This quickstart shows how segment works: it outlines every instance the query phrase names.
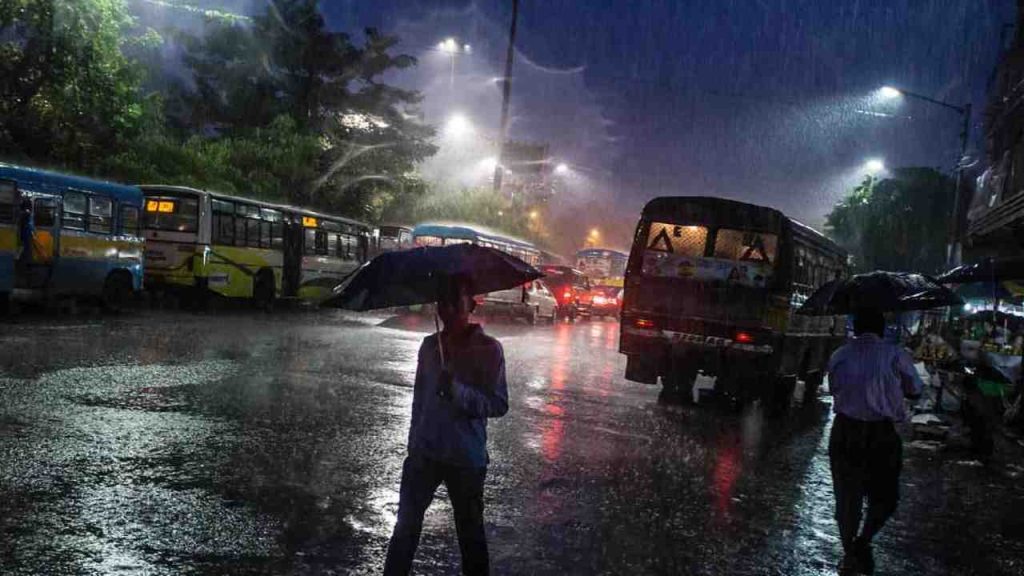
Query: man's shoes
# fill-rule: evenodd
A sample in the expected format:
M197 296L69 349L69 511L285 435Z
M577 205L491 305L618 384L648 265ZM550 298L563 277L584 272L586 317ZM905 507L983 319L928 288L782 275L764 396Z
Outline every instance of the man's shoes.
M859 537L854 543L852 551L860 574L871 575L874 573L875 564L873 556L872 549L870 542Z
M838 565L837 569L839 576L855 576L860 574L859 564L855 556L852 552L846 553Z

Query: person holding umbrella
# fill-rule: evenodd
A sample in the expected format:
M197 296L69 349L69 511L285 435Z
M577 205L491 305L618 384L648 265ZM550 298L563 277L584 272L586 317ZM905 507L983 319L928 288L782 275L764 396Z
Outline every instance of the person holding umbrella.
M502 417L509 409L503 349L497 340L485 334L480 326L469 322L475 303L469 278L456 277L441 281L437 312L444 325L443 330L424 339L419 352L408 444L408 454L403 466L397 522L389 546L384 570L385 576L409 574L420 536L424 515L440 483L445 483L453 509L462 559L462 574L480 575L489 573L489 559L483 521L483 491L488 462L486 446L488 418Z
M819 288L801 306L797 313L822 316L853 315L854 337L834 352L826 368L835 415L829 441L829 453L836 506L835 514L845 555L838 566L841 574L872 574L874 569L871 541L895 511L899 498L899 479L902 463L902 443L894 424L907 419L903 397L918 397L924 388L910 353L897 343L885 340L885 312L902 312L963 305L962 299L930 277L918 274L876 271L830 281ZM868 511L861 524L865 499Z
M872 574L875 567L870 543L895 510L899 499L899 479L902 462L902 442L893 424L907 419L903 397L914 398L921 396L923 385L910 354L900 346L884 340L885 322L883 314L879 310L863 309L854 313L854 338L835 352L831 358L827 370L835 415L829 442L829 452L836 506L836 518L845 555L840 564L840 573ZM867 502L867 512L862 526L861 521L865 498Z
M442 246L427 246L383 253L366 263L338 286L322 306L364 311L437 302L437 315L445 327L424 339L419 351L413 394L412 415L400 487L398 518L390 542L384 568L385 575L408 575L420 537L424 515L441 483L445 484L453 508L462 559L462 573L470 576L489 573L489 558L483 520L483 492L489 457L487 451L487 419L504 416L509 409L503 347L469 319L476 305L473 296L520 286L543 276L538 270L516 257L489 247L461 243Z

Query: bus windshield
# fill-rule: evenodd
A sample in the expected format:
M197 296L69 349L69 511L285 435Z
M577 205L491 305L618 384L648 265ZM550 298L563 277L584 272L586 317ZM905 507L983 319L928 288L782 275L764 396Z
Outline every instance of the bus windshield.
M646 276L725 282L760 287L766 286L773 275L778 245L778 235L723 227L714 232L702 225L653 222L649 226L642 263L642 274ZM711 257L707 257L709 240L714 242Z
M144 208L144 228L156 230L179 232L196 232L198 228L198 198L191 196L175 196L169 195L151 196L147 195Z

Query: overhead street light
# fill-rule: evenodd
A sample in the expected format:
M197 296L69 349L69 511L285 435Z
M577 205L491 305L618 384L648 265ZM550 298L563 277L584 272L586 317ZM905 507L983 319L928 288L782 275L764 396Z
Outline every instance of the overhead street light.
M554 173L560 175L564 175L568 173L570 169L568 165L564 163L558 163L554 169Z
M885 170L885 165L883 160L877 158L873 158L866 161L864 165L864 169L871 174L876 174L881 172Z
M888 86L884 86L879 89L879 93L885 98L908 97L936 105L955 112L961 116L960 151L956 169L957 173L955 191L949 230L949 241L947 259L947 265L951 267L959 264L957 250L959 243L959 208L963 185L964 175L964 158L966 154L969 136L972 105L969 101L963 105L959 106L920 94Z
M469 119L462 114L457 113L450 116L445 126L445 133L449 136L455 138L461 138L470 134L474 131L473 126Z
M899 90L890 86L882 86L878 91L879 95L887 99L893 99L902 96L902 92Z
M449 55L450 59L450 88L454 88L455 64L455 56L460 53L469 54L472 52L470 44L459 44L455 38L450 37L438 43L437 48L440 51Z

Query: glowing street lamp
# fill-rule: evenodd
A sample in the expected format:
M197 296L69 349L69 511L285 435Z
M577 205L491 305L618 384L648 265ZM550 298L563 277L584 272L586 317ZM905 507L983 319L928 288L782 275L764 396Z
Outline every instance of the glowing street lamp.
M456 113L449 117L445 127L445 133L449 136L455 138L462 138L472 133L474 129L472 124L468 118L462 114Z
M864 169L870 174L877 174L885 170L885 165L883 160L876 158L867 160L864 165Z
M893 87L889 86L882 86L878 91L879 95L886 99L892 99L900 97L903 95L903 92Z
M539 216L539 212L536 210L531 210L529 213L529 218L532 220L536 220Z
M464 44L460 45L454 38L450 37L442 41L437 46L438 50L449 55L450 59L450 88L454 88L455 62L455 56L460 53L466 54L470 54L472 51L470 44Z
M568 165L564 163L558 163L554 169L554 173L558 175L564 175L568 173L570 169Z

